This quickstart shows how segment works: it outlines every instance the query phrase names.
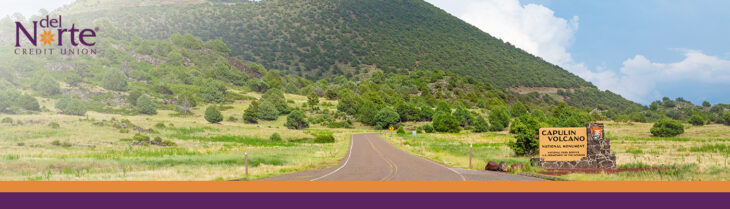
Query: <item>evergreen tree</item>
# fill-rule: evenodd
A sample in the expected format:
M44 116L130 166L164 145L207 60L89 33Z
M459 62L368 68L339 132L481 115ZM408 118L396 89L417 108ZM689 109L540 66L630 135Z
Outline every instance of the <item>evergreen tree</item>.
M274 104L267 100L265 100L259 104L257 118L265 120L276 120L278 117L280 113Z
M526 106L522 103L518 101L511 105L511 115L514 117L519 117L523 115L527 114L527 110Z
M434 130L440 132L456 133L460 132L459 123L455 117L454 117L449 113L441 111L442 112L437 112L435 117L433 119L433 124Z
M491 109L491 110L489 114L490 130L495 131L501 131L509 125L510 120L511 116L507 110L504 106L496 106Z
M426 121L431 121L435 113L433 109L430 107L426 105L422 105L420 109L420 114L421 120Z
M698 113L694 113L689 119L688 122L693 125L696 126L700 126L704 125L705 121L704 117L702 117L702 115Z
M538 137L538 132L541 126L539 121L535 118L529 115L523 115L515 120L510 130L510 132L514 133L516 140L513 142L509 142L509 147L514 151L516 155L534 155L537 151L539 142Z
M83 116L87 112L86 107L84 103L80 100L78 99L67 98L63 98L58 101L57 101L55 105L56 109L60 110L62 114L73 115Z
M449 104L443 101L440 101L437 105L436 109L436 113L443 112L451 113L451 107L448 105Z
M221 122L223 119L223 117L221 113L217 108L215 105L211 105L207 107L205 113L205 118L209 123L213 123L213 124Z
M337 111L343 112L349 115L354 115L358 114L358 110L361 105L361 101L359 97L354 94L350 89L344 88L338 93L339 101L337 107Z
M157 113L156 110L157 109L156 104L150 97L146 95L141 95L137 100L137 109L139 113L150 115L154 115Z
M102 87L109 90L116 91L126 91L128 87L128 85L127 78L125 74L119 70L110 69L103 75L102 80Z
M472 117L472 124L470 124L474 127L473 132L478 133L486 132L489 131L489 126L485 119L481 116L477 114L474 114Z
M309 123L307 122L306 118L302 112L298 110L295 110L290 113L287 117L287 122L286 120L285 126L290 129L302 129L307 128L309 127Z
M319 97L313 92L312 92L307 96L308 102L308 104L312 107L317 106L319 103Z
M469 126L470 124L469 117L470 119L470 114L467 110L460 106L458 107L457 107L453 114L453 115L457 120L458 121L460 126L463 127Z
M258 122L257 113L258 115L258 108L259 104L257 100L253 100L246 110L244 111L243 116L243 121L247 123L251 123L254 124Z
M325 94L327 99L332 100L336 100L338 97L337 92L331 88L329 88L326 92Z
M390 127L391 126L397 126L397 124L400 119L400 117L398 113L391 109L386 107L387 108L382 108L375 116L375 128L381 129L385 129Z
M369 100L364 100L358 111L359 119L363 124L369 125L371 126L376 125L376 122L375 117L379 110L375 103Z
M221 103L225 101L225 97L226 87L222 84L217 81L211 79L207 79L202 85L198 93L198 97L204 102L209 103Z
M285 97L283 93L280 89L276 88L272 88L267 91L266 92L262 97L262 99L269 102L275 106L279 113L283 114L287 114L291 111L290 110L287 104Z
M678 120L666 119L662 119L658 121L657 121L650 130L653 136L664 137L672 137L684 133L684 127L681 122L677 121Z
M39 103L38 102L35 97L25 94L23 94L23 95L17 98L17 100L18 106L22 107L24 109L32 111L39 111L40 109Z

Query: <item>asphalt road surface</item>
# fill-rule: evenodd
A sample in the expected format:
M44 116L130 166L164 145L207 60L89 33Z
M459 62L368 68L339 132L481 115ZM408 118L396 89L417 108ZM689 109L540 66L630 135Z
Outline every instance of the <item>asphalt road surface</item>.
M373 133L374 134L361 134L353 135L347 156L341 161L339 166L324 169L300 172L267 178L260 180L281 181L487 181L491 180L504 181L541 180L536 178L498 172L484 171L456 168L451 168L427 159L412 155L395 147Z

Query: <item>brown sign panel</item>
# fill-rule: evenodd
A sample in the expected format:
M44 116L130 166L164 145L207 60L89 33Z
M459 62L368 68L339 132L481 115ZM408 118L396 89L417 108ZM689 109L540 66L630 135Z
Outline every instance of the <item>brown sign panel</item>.
M587 137L586 128L541 128L539 131L539 151L540 157L547 161L577 161L586 156L587 154Z

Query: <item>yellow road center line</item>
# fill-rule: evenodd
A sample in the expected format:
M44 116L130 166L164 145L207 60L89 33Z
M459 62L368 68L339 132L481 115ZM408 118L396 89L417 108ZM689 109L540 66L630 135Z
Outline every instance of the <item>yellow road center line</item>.
M381 179L379 180L381 181L385 181L395 176L395 172L397 172L397 166L391 161L386 158L385 157L374 145L370 139L368 141L371 147L379 156L382 159L388 164L391 170L390 171L388 175Z

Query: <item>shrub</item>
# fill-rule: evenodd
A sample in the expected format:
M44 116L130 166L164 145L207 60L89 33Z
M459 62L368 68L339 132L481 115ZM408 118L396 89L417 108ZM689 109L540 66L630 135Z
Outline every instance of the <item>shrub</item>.
M310 92L307 97L308 104L313 107L319 104L319 97L314 92Z
M273 105L270 101L264 100L258 107L258 112L257 116L259 119L268 120L276 120L278 117L280 113L274 104Z
M121 133L129 133L129 129L125 128L123 128L118 131Z
M355 115L358 113L358 109L361 105L361 101L359 97L354 94L351 90L347 88L342 88L338 94L339 101L337 106L337 110L345 113L349 115Z
M35 97L33 97L29 95L23 94L25 95L20 96L17 101L18 105L24 109L32 111L38 111L41 109L40 108L39 104Z
M284 95L282 91L276 88L272 88L274 89L269 89L262 97L263 100L268 101L275 106L279 113L288 114L290 111Z
M6 118L3 118L1 122L4 123L8 123L12 124L13 123L13 119L9 117L4 117Z
M85 114L87 110L85 105L81 100L77 99L63 98L56 103L56 108L60 110L62 114L72 115L76 115L80 116L85 115Z
M352 126L352 121L348 119L349 120L341 121L336 121L329 123L330 124L326 127L333 128L351 128Z
M431 121L433 116L435 112L434 111L431 107L426 105L422 105L420 109L420 116L421 120L426 121Z
M301 111L297 110L296 110L292 112L287 116L287 122L286 120L285 126L290 129L302 129L310 127L304 115Z
M509 125L510 119L511 117L507 109L503 106L496 106L491 109L489 116L490 128L491 131L501 131Z
M325 94L326 98L330 100L334 100L338 98L337 92L332 89L328 89Z
M730 111L729 113L725 113L723 117L724 123L726 125L730 125Z
M51 142L51 145L64 147L65 148L71 147L72 145L73 144L67 141L61 142L59 140L55 140Z
M331 134L321 134L316 136L314 140L315 143L334 143L335 141L335 140L334 136L330 133Z
M398 103L395 107L396 112L398 113L400 117L400 121L404 122L407 121L419 121L421 120L421 116L419 108L414 105L410 103L406 103L400 102L402 103Z
M399 134L405 134L405 131L403 127L401 126L400 128L399 126L396 133Z
M395 111L387 107L382 109L375 115L375 124L376 122L375 128L381 129L385 129L391 126L396 126L399 120L400 120L400 116Z
M702 104L703 107L711 107L711 106L710 102L706 101L703 101Z
M695 113L689 118L688 122L693 125L696 126L701 126L705 124L705 119L699 113Z
M156 109L157 111L157 107L155 102L150 97L146 95L143 95L138 98L136 103L138 112L143 113L141 114L153 115L157 114Z
M444 112L451 113L451 107L446 102L442 101L438 103L436 107L436 112Z
M137 105L137 99L143 94L142 91L135 89L136 90L132 90L127 97L127 102L132 105L135 106Z
M212 105L208 106L205 112L205 119L210 123L218 123L222 121L223 119L223 117L221 113L216 107L215 105Z
M485 119L479 115L475 114L474 116L473 114L471 121L472 121L473 131L473 132L478 133L480 133L489 131L489 126Z
M178 95L178 101L177 101L179 105L184 107L187 108L195 107L197 106L197 102L193 94L189 92L185 92Z
M680 121L669 119L662 119L658 121L657 121L650 130L653 136L664 137L669 137L676 136L680 134L684 133L684 128Z
M461 107L456 108L456 109L452 115L456 118L459 123L460 126L464 127L469 125L469 120L470 114L467 110L462 107Z
M258 117L257 119L258 109L258 105L259 107L258 101L254 100L253 100L246 110L244 110L243 117L243 121L246 123L250 123L254 124L257 123Z
M510 130L513 134L514 132L516 140L513 142L509 142L509 147L514 151L516 155L532 155L536 153L538 149L539 144L538 135L539 130L541 126L539 121L535 118L529 115L523 115L523 116L515 120Z
M282 140L281 136L277 133L274 133L268 138L272 141L282 141Z
M150 142L150 144L160 146L176 146L176 143L169 140L163 140L161 137L157 136Z
M203 102L210 103L221 103L225 100L225 96L226 88L225 86L216 81L212 80L209 79L203 83L203 86L199 89L198 96Z
M103 75L102 80L102 87L109 90L118 91L126 91L128 86L127 79L126 75L122 72L119 70L115 70L111 69L113 70L109 70Z
M459 123L456 118L451 115L450 113L441 111L437 113L436 117L434 117L433 122L433 126L435 131L442 132L456 133L460 132Z
M379 111L378 110L378 106L374 103L373 102L368 100L364 100L358 110L359 120L364 124L372 126L376 125L376 116Z
M51 128L56 129L60 128L60 124L59 124L56 122L50 122L49 124L49 128L50 126Z
M35 89L45 96L52 96L57 94L60 93L60 86L58 82L49 75L47 74L41 78L35 86Z
M423 130L427 133L433 133L434 129L432 125L430 124L424 124L422 127Z
M264 81L260 79L251 79L250 81L249 79L248 85L251 90L262 93L267 91L270 87L270 85Z
M510 106L511 112L511 113L514 117L518 117L527 114L527 109L524 104L518 101Z
M155 127L159 129L161 129L166 128L166 124L165 126L164 122L158 122L159 123L155 124Z

